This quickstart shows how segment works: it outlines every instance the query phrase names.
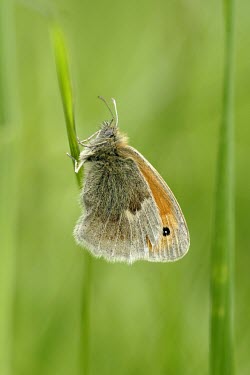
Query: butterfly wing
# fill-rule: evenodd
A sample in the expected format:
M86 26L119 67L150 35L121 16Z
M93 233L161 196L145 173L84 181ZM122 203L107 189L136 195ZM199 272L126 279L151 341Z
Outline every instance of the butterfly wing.
M132 147L126 146L122 152L123 156L107 164L92 163L86 175L82 198L82 203L85 209L76 226L74 232L75 237L78 243L88 248L97 257L103 257L110 261L118 261L131 263L139 259L143 260L163 262L168 261L174 261L185 255L189 246L189 233L182 212L172 192L158 173L140 153Z
M156 259L158 253L159 260L168 261L174 261L179 259L185 255L189 249L190 241L189 233L185 219L178 203L171 190L157 171L137 150L130 146L127 146L125 153L128 157L132 157L138 165L140 171L148 184L159 211L162 226L161 231L161 235L157 244L153 244L148 241L149 250L153 253ZM162 260L163 253L164 255Z
M160 261L159 254L153 253L150 249L151 244L155 247L159 241L162 231L162 224L158 209L147 182L141 173L135 162L131 158L121 157L107 163L90 163L89 169L86 174L84 187L81 199L84 207L84 213L80 218L74 230L74 235L78 243L89 249L96 257L102 257L110 261L118 261L130 263L140 259Z

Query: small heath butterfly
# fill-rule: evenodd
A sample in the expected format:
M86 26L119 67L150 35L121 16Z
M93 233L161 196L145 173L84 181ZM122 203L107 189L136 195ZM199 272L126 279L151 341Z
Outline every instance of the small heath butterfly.
M190 242L188 229L180 207L172 192L163 179L150 163L135 149L128 145L126 136L120 133L118 126L118 117L116 103L112 98L115 111L114 115L104 98L99 97L107 106L112 116L111 121L105 121L97 132L86 140L77 142L84 147L77 162L74 158L76 174L85 164L85 180L80 199L84 212L78 221L74 230L74 236L78 244L87 248L95 257L102 257L111 262L121 262L132 263L138 260L144 260L156 262L168 262L175 261L183 257L188 251Z

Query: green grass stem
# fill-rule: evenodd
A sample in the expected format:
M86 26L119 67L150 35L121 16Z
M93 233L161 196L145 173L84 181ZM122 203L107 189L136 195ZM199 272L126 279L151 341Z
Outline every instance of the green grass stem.
M233 70L234 14L234 0L224 0L224 6L225 32L225 58L222 111L222 118L219 136L219 145L217 165L216 191L215 200L215 216L213 232L211 259L211 315L210 338L210 375L234 375L233 332L233 306L234 284L234 137L233 114Z
M53 25L52 30L52 38L54 49L57 73L66 122L68 138L70 147L71 154L75 159L79 160L79 147L77 142L75 124L74 110L72 89L70 75L67 51L65 40L62 30L57 26ZM82 286L81 307L81 316L80 353L80 374L85 375L89 374L89 362L90 314L91 281L91 257L86 251L85 254ZM82 168L76 176L79 188L81 188L82 178Z
M19 104L17 91L16 42L14 15L14 2L11 0L1 0L0 5L0 116L0 168L1 172L0 177L0 226L1 230L0 239L0 374L8 375L13 374L14 351L13 338L14 303L16 290L15 285L15 278L17 262L18 235L17 233L18 227L17 223L18 219L18 177L20 154L20 137L21 133Z
M51 30L56 66L58 80L64 112L66 124L68 139L71 155L78 161L80 152L79 147L76 136L75 120L74 111L74 104L73 99L72 86L70 76L68 59L67 50L63 34L61 29L56 25L52 25ZM82 169L76 175L79 187L81 187L82 177Z

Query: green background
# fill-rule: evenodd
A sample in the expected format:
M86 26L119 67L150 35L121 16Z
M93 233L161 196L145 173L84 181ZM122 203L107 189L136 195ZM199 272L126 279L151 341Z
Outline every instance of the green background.
M208 374L209 322L209 270L218 130L221 114L224 44L222 3L217 1L109 1L59 1L20 2L12 4L12 26L2 21L1 36L2 45L0 98L1 124L1 160L6 162L6 152L13 156L12 169L5 168L6 176L12 172L14 183L1 194L2 238L7 229L13 245L11 254L5 254L5 242L0 240L1 283L0 328L7 329L9 342L0 342L1 358L6 361L8 344L12 349L11 365L14 375L62 375L79 373L82 286L84 275L84 250L75 245L72 232L81 210L78 204L78 191L71 163L66 156L68 144L48 24L43 14L52 9L65 33L68 46L75 101L77 133L82 140L95 132L102 121L110 118L98 95L117 98L120 128L129 136L131 145L138 149L158 170L174 192L183 210L190 230L191 246L187 256L175 264L155 264L140 262L133 265L109 264L102 260L92 260L90 312L90 375L115 374L164 374L185 375ZM236 3L235 93L236 241L235 266L235 345L237 374L246 375L250 372L249 349L250 345L249 324L250 309L249 292L249 235L250 183L249 172L250 64L249 0ZM8 128L9 111L15 124ZM6 304L14 311L10 318ZM15 223L11 222L11 211L15 216Z

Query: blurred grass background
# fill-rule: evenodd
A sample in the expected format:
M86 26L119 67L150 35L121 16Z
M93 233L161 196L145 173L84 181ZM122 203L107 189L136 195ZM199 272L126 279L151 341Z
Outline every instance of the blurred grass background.
M131 144L144 154L159 171L173 190L183 209L191 233L191 246L189 254L182 260L174 264L157 264L137 263L132 266L108 264L101 260L93 260L90 313L90 374L208 374L209 312L209 253L210 249L216 157L221 109L224 46L223 41L223 10L221 2L183 1L168 2L160 1L95 2L59 1L17 2L13 4L13 28L10 43L11 48L14 32L16 49L8 48L9 62L2 72L0 96L5 97L7 77L11 76L12 94L19 103L10 110L23 123L20 139L12 141L12 130L6 135L6 119L2 115L13 103L1 101L1 166L8 151L15 154L13 177L17 182L16 190L8 191L17 224L4 220L3 201L0 206L2 221L8 226L15 253L9 261L1 240L1 262L7 261L13 273L14 288L6 290L13 295L0 301L10 304L14 299L13 330L7 325L13 351L11 363L15 375L38 374L78 374L81 321L80 311L84 262L83 250L75 246L71 232L80 213L77 189L70 160L65 156L68 146L52 48L50 42L47 20L35 8L45 11L52 8L56 11L58 22L64 30L69 48L75 100L77 132L80 138L85 138L94 132L102 120L110 118L105 108L96 96L116 97L121 129L129 135ZM250 311L249 292L249 250L248 228L250 179L247 174L249 159L250 77L249 52L250 34L249 19L250 5L247 0L236 3L235 123L236 127L236 265L235 330L236 368L239 375L247 375L250 371L249 347L250 341L248 323ZM1 269L1 293L11 276ZM6 37L6 27L1 27L1 43ZM13 82L13 69L17 69L17 79ZM2 303L0 311L9 311ZM1 67L4 57L1 52Z

